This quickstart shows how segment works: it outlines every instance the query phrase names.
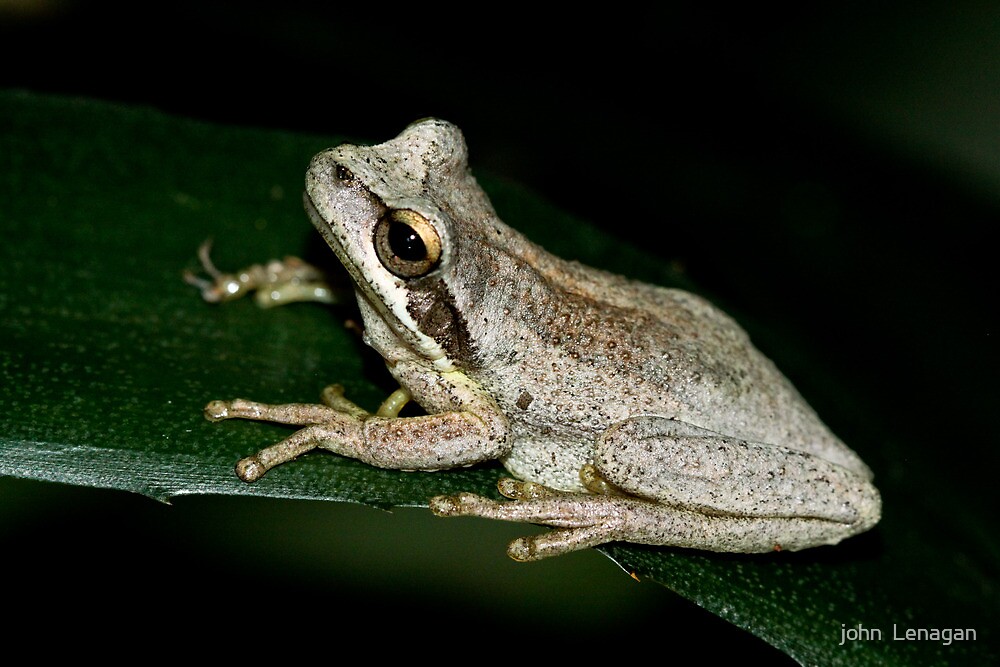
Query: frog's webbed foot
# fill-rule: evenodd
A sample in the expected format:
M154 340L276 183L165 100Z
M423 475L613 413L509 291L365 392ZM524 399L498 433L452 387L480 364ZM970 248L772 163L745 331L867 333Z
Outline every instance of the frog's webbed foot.
M316 301L324 303L334 303L338 301L337 294L328 284L321 270L297 257L288 256L281 260L273 260L263 264L255 264L234 273L224 273L215 266L210 256L212 240L207 240L199 247L198 258L207 277L197 275L190 271L184 271L184 281L200 290L203 300L212 303L230 301L252 293L258 306L266 308L301 301Z

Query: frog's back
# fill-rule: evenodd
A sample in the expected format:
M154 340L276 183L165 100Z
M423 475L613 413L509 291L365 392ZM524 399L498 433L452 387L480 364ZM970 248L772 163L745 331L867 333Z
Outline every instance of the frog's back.
M870 474L864 463L823 424L817 415L775 365L752 345L748 335L733 319L705 299L685 291L646 284L549 256L549 264L537 263L540 280L516 306L520 311L520 339L532 338L509 371L506 394L515 399L509 412L517 419L531 420L531 411L516 407L517 399L532 395L530 387L547 387L561 396L549 398L561 414L541 414L538 423L551 425L554 417L568 429L577 428L583 432L600 430L631 416L654 414L746 440L784 446L812 453L866 475Z

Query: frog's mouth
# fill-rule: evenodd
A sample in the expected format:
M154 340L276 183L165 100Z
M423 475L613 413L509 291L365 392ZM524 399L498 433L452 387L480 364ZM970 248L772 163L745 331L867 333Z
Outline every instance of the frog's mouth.
M328 225L318 210L307 190L304 191L302 196L304 208L311 222L323 235L325 240L328 236L326 232Z
M303 205L308 217L313 225L323 238L329 248L333 251L341 265L345 268L349 275L356 291L365 292L366 283L361 270L351 259L347 250L332 229L330 225L318 209L308 192L303 192Z
M353 262L349 260L347 251L333 233L329 223L325 219L318 209L307 191L303 193L303 206L310 221L320 234L329 247L333 250L341 264L347 269L355 285L361 285L359 271Z

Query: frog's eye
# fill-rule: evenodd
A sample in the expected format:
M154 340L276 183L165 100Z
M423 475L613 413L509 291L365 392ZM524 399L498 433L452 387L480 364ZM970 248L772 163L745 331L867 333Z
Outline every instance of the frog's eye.
M343 181L349 181L354 178L353 174L348 168L341 165L336 165L335 173L338 180Z
M406 209L392 210L377 222L374 231L374 244L377 255L382 264L392 273L402 278L413 278L425 275L435 268L441 256L441 240L436 230L427 219L414 211Z

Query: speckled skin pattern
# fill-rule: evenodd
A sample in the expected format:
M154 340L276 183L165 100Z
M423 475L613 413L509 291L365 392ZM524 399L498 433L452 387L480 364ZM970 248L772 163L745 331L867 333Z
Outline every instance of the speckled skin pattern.
M532 560L614 540L740 552L791 550L834 543L874 526L882 508L867 465L826 427L774 364L758 352L737 323L705 300L687 292L640 283L553 256L501 222L468 168L466 146L460 130L445 121L430 119L411 124L397 139L371 147L343 145L316 155L306 176L306 207L310 217L353 278L365 327L365 340L381 354L401 387L428 412L427 416L398 418L398 406L370 415L330 388L322 405L266 405L242 400L212 403L205 410L210 419L251 418L306 425L291 438L241 462L237 472L248 481L316 446L392 469L435 470L498 458L516 479L500 480L499 489L512 501L500 503L470 494L432 498L430 509L441 516L470 515L546 524L555 530L513 542L508 551L515 560ZM411 222L430 254L424 265L387 257L392 242L374 243L392 216Z

